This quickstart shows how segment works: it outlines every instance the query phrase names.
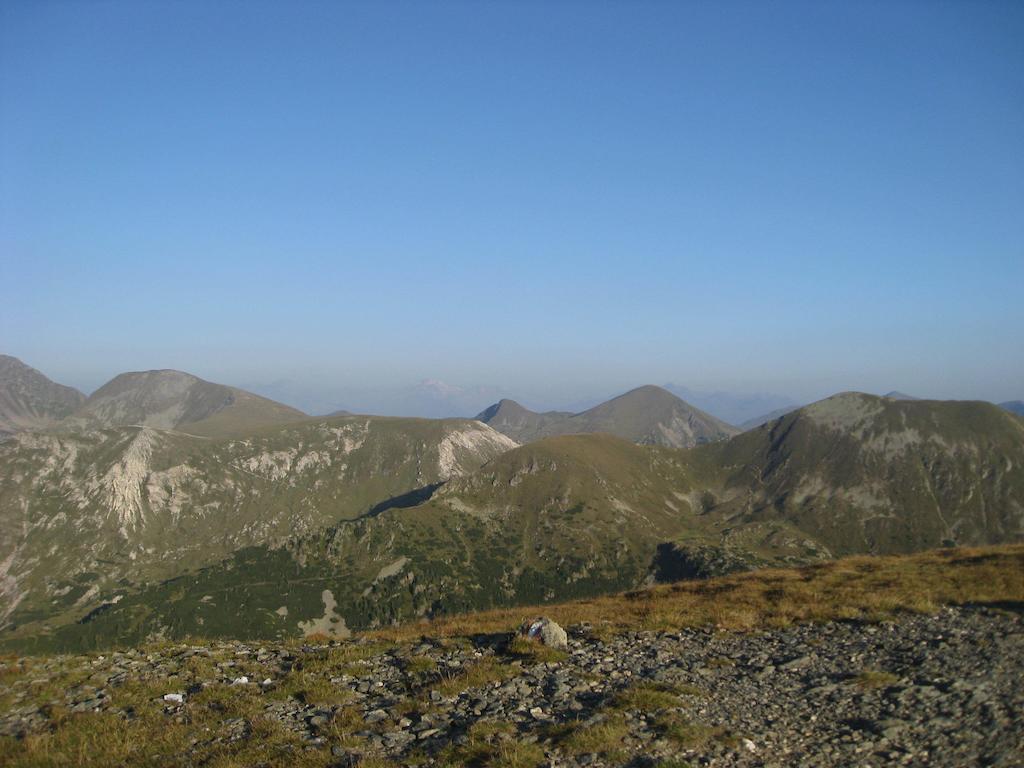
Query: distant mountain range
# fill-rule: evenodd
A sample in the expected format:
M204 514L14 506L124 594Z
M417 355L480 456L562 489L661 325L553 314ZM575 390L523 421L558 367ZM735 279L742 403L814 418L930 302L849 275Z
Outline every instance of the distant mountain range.
M604 432L642 444L687 447L724 439L738 433L737 429L695 408L666 390L656 386L645 386L630 391L586 411L574 414L559 412L534 413L512 400L503 400L478 414L476 418L521 443L557 435Z
M340 410L369 414L432 418L466 417L478 412L489 404L508 394L500 388L485 386L463 387L449 384L440 380L427 378L407 386L372 387L340 386L323 381L304 383L289 380L249 385L249 390L279 401L297 405L310 414L322 415Z
M120 374L88 397L74 389L53 382L40 372L9 356L0 356L0 436L26 430L53 429L97 429L122 426L146 426L161 429L174 429L202 435L219 435L305 419L307 415L298 410L237 388L209 382L187 373L173 370L158 370Z
M791 411L742 433L657 386L640 387L580 413L531 411L510 400L499 401L472 420L355 416L312 417L256 395L172 370L119 375L87 399L10 358L0 361L0 400L10 433L0 444L0 647L39 649L98 647L156 636L288 637L317 629L338 633L452 611L593 595L659 581L769 565L813 562L843 554L907 552L928 547L1024 540L1024 419L990 403L922 400L844 393Z
M800 406L787 406L772 411L739 424L740 431L746 431L762 425L774 420L782 417L797 410Z
M707 392L676 384L667 384L663 387L693 406L702 410L729 424L739 426L773 412L785 412L797 408L800 404L785 396L761 393L741 394L720 391Z
M1024 416L1024 401L1017 400L1015 401L1008 401L1000 404L1001 408L1017 415Z

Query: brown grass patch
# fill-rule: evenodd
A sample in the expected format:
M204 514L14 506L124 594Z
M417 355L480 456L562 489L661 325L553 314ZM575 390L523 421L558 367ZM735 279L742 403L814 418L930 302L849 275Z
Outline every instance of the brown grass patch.
M525 616L545 613L564 625L588 623L610 633L626 630L668 630L710 625L729 630L748 630L785 626L797 622L837 620L880 621L903 612L928 613L943 605L1024 603L1024 543L996 547L936 550L908 556L859 556L796 569L774 569L738 574L710 580L681 582L623 594L537 607L500 609L439 618L431 622L403 625L369 633L376 638L404 643L425 634L446 637L502 632L520 624Z

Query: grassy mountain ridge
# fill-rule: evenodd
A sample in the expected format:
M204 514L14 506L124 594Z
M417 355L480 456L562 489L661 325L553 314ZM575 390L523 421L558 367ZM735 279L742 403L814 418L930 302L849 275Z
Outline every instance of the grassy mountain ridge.
M747 431L782 417L797 410L800 406L786 406L761 415L746 421L738 425L742 431Z
M0 610L9 622L39 621L94 606L116 586L141 585L213 563L246 546L276 542L370 512L391 500L471 470L515 443L476 421L341 417L260 430L243 439L211 439L147 427L128 427L73 433L19 435L0 446L0 521L5 534L0 540Z
M374 513L272 542L237 549L224 560L162 583L133 584L96 597L113 603L81 623L68 623L48 633L36 626L8 635L8 641L48 647L102 646L113 638L135 640L164 635L286 637L310 631L346 632L418 617L434 617L461 611L593 596L666 578L719 573L774 564L800 564L848 553L899 553L947 544L990 544L1024 539L1024 422L988 403L905 401L847 392L814 404L726 441L684 450L638 444L606 434L560 435L499 452L446 482L430 496L377 508ZM295 488L295 504L309 493Z
M399 619L513 604L591 596L632 587L653 578L660 545L675 540L713 544L736 540L736 525L724 532L712 518L700 519L687 496L697 485L677 450L638 446L605 434L551 438L504 453L470 474L449 482L430 500L412 508L393 508L272 547L242 549L221 564L130 594L86 622L61 627L49 637L37 637L40 647L98 646L111 636L141 639L151 635L199 634L284 637L312 629L337 632L383 625ZM807 562L827 555L815 543L785 525L753 523L744 527L743 545L756 564Z
M703 460L729 470L723 488L742 492L717 507L720 512L738 520L783 519L816 538L837 554L906 552L933 546L982 544L1017 540L1024 536L1024 424L988 402L899 400L849 392L813 404L717 446L707 446Z

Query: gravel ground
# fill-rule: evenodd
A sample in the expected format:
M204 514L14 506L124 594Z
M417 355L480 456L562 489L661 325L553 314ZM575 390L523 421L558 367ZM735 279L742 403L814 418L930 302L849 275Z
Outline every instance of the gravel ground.
M31 675L4 677L0 733L17 736L48 728L46 703L33 699L29 687L78 667L92 670L87 682L63 691L62 705L74 712L130 717L132 712L117 707L117 688L130 680L147 680L182 694L182 703L166 701L165 718L188 718L191 698L206 687L233 683L241 677L261 696L262 716L273 718L301 736L306 748L326 751L337 766L352 766L371 754L397 763L438 764L454 750L484 738L482 724L500 724L487 738L531 745L540 765L561 766L820 766L847 765L1024 766L1024 621L1019 611L960 608L878 624L833 622L746 634L695 630L599 637L586 626L569 627L569 651L552 661L509 652L507 637L489 636L458 642L429 639L386 650L365 642L295 647L238 643L167 646L158 651L33 660ZM303 696L280 695L289 677L339 649L364 644L366 657L324 672L324 683L338 693L336 704L303 704ZM225 719L212 739L245 739L250 730L244 718ZM501 673L493 680L462 688L459 677L483 662ZM325 733L345 715L360 746L335 744ZM201 680L184 674L189 658L208 658L210 673ZM657 693L646 698L628 695L638 690ZM6 659L9 669L23 662Z

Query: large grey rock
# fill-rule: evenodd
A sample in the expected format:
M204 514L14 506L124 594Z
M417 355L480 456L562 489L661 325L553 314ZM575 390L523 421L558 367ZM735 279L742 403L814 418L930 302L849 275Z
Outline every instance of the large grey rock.
M524 623L519 632L527 638L539 641L546 646L559 650L568 650L568 639L567 634L563 628L548 617L537 617L539 618Z

